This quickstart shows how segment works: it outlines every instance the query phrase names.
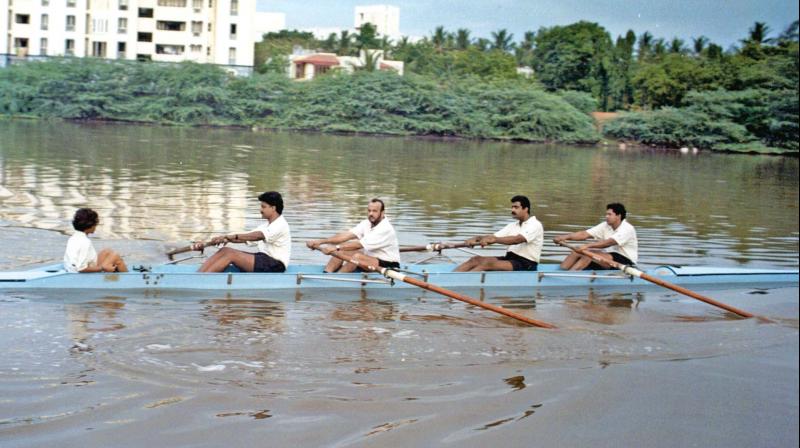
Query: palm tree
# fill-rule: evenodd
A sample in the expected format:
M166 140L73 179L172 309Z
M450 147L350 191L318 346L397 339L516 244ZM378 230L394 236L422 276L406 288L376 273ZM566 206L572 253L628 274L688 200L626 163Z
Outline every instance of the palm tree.
M432 42L434 46L437 51L441 52L444 46L446 38L446 32L443 26L436 27L432 36Z
M763 22L755 22L752 28L750 28L749 33L748 39L741 42L746 44L750 43L760 47L763 44L770 43L774 40L767 37L771 31L769 27Z
M469 47L471 39L470 38L470 30L463 28L457 30L456 36L456 40L455 44L457 49L461 50L465 50Z
M663 39L660 38L653 41L653 54L657 57L663 56L666 52L666 45Z
M484 38L480 38L474 43L475 47L482 51L488 51L488 50L492 45L492 44L488 39Z
M671 53L678 54L682 54L686 51L683 40L676 37L675 36L670 43L669 48L669 52Z
M696 38L692 38L693 42L693 46L694 54L698 56L702 55L703 51L704 51L707 44L709 43L709 39L706 37L701 35L701 36Z
M339 41L337 47L338 49L337 54L344 56L350 54L352 41L352 37L347 30L341 31Z
M502 51L509 51L516 46L512 44L513 34L508 33L506 29L502 29L491 33L493 40L492 49L498 49Z
M796 20L786 28L781 34L778 39L781 42L798 42L800 35L799 31L800 29L800 21Z
M653 43L653 36L650 32L646 32L639 37L638 51L638 60L642 60L649 56Z
M515 50L515 55L518 65L530 65L534 44L535 36L535 32L531 31L524 32L523 40Z

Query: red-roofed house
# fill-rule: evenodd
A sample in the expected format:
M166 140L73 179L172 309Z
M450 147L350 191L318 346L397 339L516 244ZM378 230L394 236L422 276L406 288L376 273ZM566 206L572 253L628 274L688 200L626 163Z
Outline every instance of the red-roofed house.
M296 80L309 80L332 69L341 70L350 73L357 69L364 67L367 59L363 49L361 53L358 57L350 56L338 56L333 53L311 53L298 51L289 57L289 77ZM404 63L401 61L383 60L383 52L379 50L370 50L372 56L377 69L382 70L392 70L403 76Z

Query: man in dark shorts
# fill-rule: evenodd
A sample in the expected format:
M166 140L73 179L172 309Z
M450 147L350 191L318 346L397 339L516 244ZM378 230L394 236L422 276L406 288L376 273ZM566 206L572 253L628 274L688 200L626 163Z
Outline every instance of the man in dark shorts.
M511 199L511 214L516 220L494 234L472 237L464 242L468 245L479 245L483 247L492 244L504 244L509 245L505 256L475 256L458 266L455 270L456 272L479 271L533 271L537 269L543 243L543 226L530 212L530 201L526 196L518 195Z
M581 246L582 249L591 251L604 260L612 260L625 265L634 266L638 259L638 242L635 229L626 219L627 213L623 203L611 203L606 206L605 221L589 229L555 237L553 242L558 243L564 241L583 241L593 237L596 241ZM563 270L603 270L612 269L609 265L598 263L587 257L571 252L560 266Z
M341 232L329 238L306 241L307 248L320 250L328 256L337 251L362 263L371 266L378 266L391 269L400 267L400 258L399 245L395 230L385 215L385 205L382 200L375 198L369 202L367 210L367 219L362 220L358 225L349 230ZM358 270L358 265L347 263L333 256L328 262L325 268L325 272L353 272Z
M212 238L209 242L214 244L245 243L251 241L258 241L258 252L252 253L226 247L222 248L204 262L198 272L223 272L231 263L244 272L284 272L289 263L291 251L291 235L289 226L282 214L284 205L280 193L272 191L263 193L259 196L261 216L268 221L248 233L229 234ZM206 243L201 241L193 244L194 250L201 250Z

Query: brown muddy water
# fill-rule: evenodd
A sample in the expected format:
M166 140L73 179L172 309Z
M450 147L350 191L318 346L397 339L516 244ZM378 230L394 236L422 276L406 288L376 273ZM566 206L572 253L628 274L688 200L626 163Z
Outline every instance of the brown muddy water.
M558 325L558 330L537 330L428 292L400 299L381 291L365 293L157 294L0 293L0 447L208 446L343 447L359 446L657 446L798 446L798 288L720 288L700 292L776 321L744 320L675 293L654 289L620 294L584 290L548 295L497 296L484 290L486 300ZM293 263L321 262L320 254L306 250L302 241L345 229L363 217L368 198L383 197L402 244L458 239L495 230L509 221L508 198L517 193L529 195L549 237L599 223L606 202L623 201L639 234L642 265L665 263L784 268L798 266L798 160L789 158L467 142L436 142L397 138L340 137L219 130L0 121L0 270L22 269L61 259L75 207L97 208L102 220L95 246L114 246L130 260L164 262L163 250L209 234L254 227L258 221L257 193L275 188L283 193L294 238ZM543 261L556 262L565 252L547 242ZM469 255L455 251L449 257L459 262Z

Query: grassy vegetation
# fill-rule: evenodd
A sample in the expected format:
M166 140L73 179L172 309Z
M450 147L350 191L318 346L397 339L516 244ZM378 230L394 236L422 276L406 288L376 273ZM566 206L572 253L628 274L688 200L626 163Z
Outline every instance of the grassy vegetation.
M257 75L247 78L232 77L218 67L190 63L167 65L75 59L18 64L0 72L0 112L5 114L72 119L120 120L193 125L234 125L270 128L338 132L451 136L473 138L510 139L537 142L553 141L579 143L595 142L599 138L590 119L559 96L545 92L525 80L485 80L474 78L439 80L414 75L402 76L386 72L360 72L353 75L339 74L321 77L311 82L295 83L280 75Z

